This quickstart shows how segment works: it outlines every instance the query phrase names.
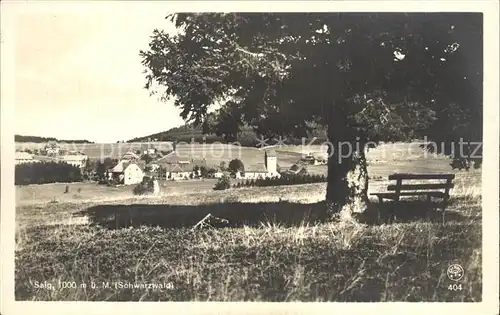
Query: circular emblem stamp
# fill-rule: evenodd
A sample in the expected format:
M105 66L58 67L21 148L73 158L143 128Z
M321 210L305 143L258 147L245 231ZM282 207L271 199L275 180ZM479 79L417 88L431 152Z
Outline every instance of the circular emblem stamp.
M447 270L447 275L450 280L454 281L458 281L462 279L464 275L464 270L462 266L458 264L453 264L449 266Z

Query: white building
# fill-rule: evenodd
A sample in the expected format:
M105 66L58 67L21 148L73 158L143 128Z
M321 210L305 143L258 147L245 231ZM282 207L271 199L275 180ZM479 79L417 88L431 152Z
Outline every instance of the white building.
M144 176L144 172L139 165L135 163L130 163L132 164L127 165L124 171L124 184L126 185L137 184L141 182L142 182Z
M144 173L144 167L142 164L133 162L124 161L120 161L117 165L110 170L110 177L118 179L123 182L124 185L131 185L141 183L145 174Z
M140 159L140 156L139 156L135 153L131 151L128 151L122 156L120 160L131 161L136 161Z
M82 168L85 166L86 160L89 158L85 155L66 155L61 157L61 161L76 166L80 168Z
M34 159L32 154L25 152L21 152L17 151L16 153L15 151L15 164L31 163L34 162Z
M281 177L281 174L277 170L277 156L275 150L265 151L264 159L264 163L260 163L256 165L246 168L242 175L240 172L236 173L236 178L241 179L261 179L277 177Z
M172 180L191 179L191 177L196 177L201 175L200 167L206 167L206 159L197 160L178 156L175 152L165 156L155 161L155 163L163 166L166 170L166 180ZM195 174L194 169L196 167L198 167L198 170Z
M45 147L46 154L49 155L58 155L60 151L60 147L58 143L54 141L49 141Z
M180 164L167 164L165 165L166 171L166 179L169 180L175 180L190 179L193 173L193 165L187 164L182 164L178 163Z
M307 155L303 156L301 160L309 164L318 165L326 165L328 160L327 156L317 153L316 154L308 153Z

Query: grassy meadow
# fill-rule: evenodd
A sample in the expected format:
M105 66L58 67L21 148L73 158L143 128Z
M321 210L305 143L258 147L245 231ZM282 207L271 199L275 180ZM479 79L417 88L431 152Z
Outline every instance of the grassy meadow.
M161 195L156 197L133 197L130 187L84 187L79 198L72 198L77 186L72 184L70 193L64 196L64 184L17 187L15 274L15 295L17 300L168 301L459 301L477 302L481 300L481 217L481 178L478 169L467 172L457 172L449 206L444 216L421 201L411 200L397 205L393 215L374 200L369 209L357 222L337 223L325 221L323 203L326 184L233 189L225 191L211 191L212 184L191 189L174 187L188 183L180 182L164 187ZM370 193L385 190L388 175L394 172L452 172L448 160L440 157L424 157L422 152L410 155L403 144L383 156L379 148L369 154ZM451 263L459 263L466 271L461 282L453 282L446 277L446 270ZM191 229L208 214L228 220L224 222L215 219L207 222L211 227ZM34 201L26 200L36 191Z

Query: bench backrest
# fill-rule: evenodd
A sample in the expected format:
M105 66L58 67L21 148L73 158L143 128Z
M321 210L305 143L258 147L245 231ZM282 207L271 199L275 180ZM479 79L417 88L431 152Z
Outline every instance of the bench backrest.
M394 191L398 194L403 191L429 191L444 190L445 194L448 195L450 190L454 186L452 182L455 176L454 174L411 174L406 173L402 174L393 174L389 176L389 180L395 180L397 184L391 184L386 188L390 191ZM407 184L403 184L403 181L409 181L412 180L440 180L445 182L435 183L429 183Z

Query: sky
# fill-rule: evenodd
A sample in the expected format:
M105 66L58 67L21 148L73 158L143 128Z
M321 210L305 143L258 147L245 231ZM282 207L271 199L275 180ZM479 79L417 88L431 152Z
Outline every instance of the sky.
M171 103L164 103L144 89L145 79L139 51L148 48L150 36L155 28L171 32L176 30L166 18L168 7L148 6L121 7L105 6L86 6L79 9L74 6L59 7L46 5L38 9L24 10L16 15L15 24L15 134L50 137L61 139L84 139L96 142L116 142L163 131L182 124L178 109Z

